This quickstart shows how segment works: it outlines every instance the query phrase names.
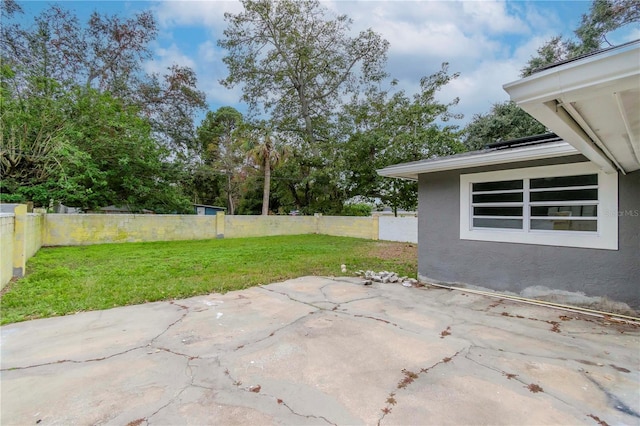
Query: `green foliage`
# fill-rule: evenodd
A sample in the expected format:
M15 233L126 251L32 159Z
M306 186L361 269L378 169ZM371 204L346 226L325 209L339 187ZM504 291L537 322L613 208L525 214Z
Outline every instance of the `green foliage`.
M202 162L200 166L201 180L207 186L194 188L194 191L200 199L214 199L218 201L225 199L228 214L233 215L240 197L245 156L242 148L245 141L245 123L242 114L235 109L229 106L220 108L214 112L209 111L196 131L197 137L196 141ZM206 188L210 188L208 192L202 192Z
M1 147L2 192L33 201L38 206L47 206L53 200L69 205L91 209L111 204L127 205L134 211L145 208L163 212L188 211L187 203L173 185L175 180L169 173L170 165L165 162L168 152L158 146L152 137L150 124L138 115L137 110L105 92L79 88L64 91L53 82L47 82L50 97L29 96L23 99L11 96L3 96ZM40 80L33 83L35 87L40 84Z
M521 76L525 77L532 74L537 69L561 61L569 59L598 50L610 44L606 37L608 33L628 25L640 22L640 3L636 0L593 0L588 14L583 14L581 23L574 32L577 39L565 39L561 36L554 37L538 49L537 56L532 57L521 71Z
M501 140L504 141L521 137L530 136L540 134L547 132L545 126L532 117L526 112L511 101L493 104L490 111L485 114L479 114L475 115L470 123L463 129L463 141L469 150L476 150L484 148L487 145Z
M344 15L335 16L317 0L294 1L243 0L244 11L238 14L226 14L227 27L219 44L229 52L223 60L229 69L229 75L223 82L228 88L242 83L243 99L253 111L269 114L270 125L276 137L289 147L288 161L274 172L273 194L280 201L275 203L285 210L297 209L307 213L340 211L345 197L339 185L340 170L336 169L337 159L335 124L342 105L349 95L357 95L362 87L378 84L386 75L384 68L388 43L372 30L366 30L354 37L350 33L351 20Z
M362 82L378 82L386 75L383 69L388 43L372 30L363 31L356 37L350 37L351 20L344 15L334 16L316 0L293 1L242 0L244 11L238 14L225 13L225 18L228 24L219 45L229 51L223 60L229 69L229 75L223 82L228 88L242 83L243 99L254 110L262 109L270 114L276 129L293 131L307 142L314 142L325 138L325 125L336 112L335 106L341 104L341 97L349 93L356 93Z
M447 104L436 101L435 96L438 91L458 75L448 73L448 64L443 64L440 71L430 76L422 78L419 92L411 96L401 90L394 92L371 89L364 98L355 101L346 108L343 117L344 133L352 132L347 140L341 147L341 154L345 179L344 190L347 198L362 196L371 200L379 200L395 209L414 210L417 204L417 186L415 182L384 178L377 175L376 170L390 165L457 153L463 151L464 147L458 140L457 127L444 124L450 119L460 117L450 113L449 109L457 104L457 98Z
M51 200L69 205L91 208L112 204L129 206L134 211L146 208L161 213L186 212L192 210L177 183L184 180L188 150L193 149L194 132L193 117L197 109L204 107L204 94L197 90L195 73L187 67L171 66L165 76L142 74L142 61L150 57L149 43L157 36L157 25L150 10L126 19L94 12L83 25L73 13L57 5L45 9L29 27L20 21L12 22L12 16L22 12L15 2L3 2L1 40L2 50L0 95L2 120L0 147L0 192L47 206Z
M341 212L341 215L348 216L371 216L372 211L372 207L370 204L360 203L354 204L345 204Z
M0 323L4 324L32 319L162 300L169 300L214 292L225 292L307 275L340 275L339 264L346 264L352 269L394 270L403 275L414 276L417 269L417 251L410 257L384 256L377 248L379 243L374 241L318 235L291 236L191 241L113 244L77 247L43 248L27 263L27 275L13 284L0 300ZM404 248L407 243L396 243Z

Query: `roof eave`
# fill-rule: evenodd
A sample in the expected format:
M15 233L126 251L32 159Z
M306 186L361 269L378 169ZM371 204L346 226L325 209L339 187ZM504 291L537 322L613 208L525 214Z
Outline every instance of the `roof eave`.
M517 81L506 84L502 87L519 106L570 144L606 172L612 173L618 170L625 172L620 156L616 157L611 151L616 142L599 138L597 133L601 131L600 124L608 125L605 123L591 124L580 113L580 104L598 105L599 101L623 92L637 91L640 86L640 71L639 62L640 40L626 45L572 61L544 70ZM631 146L637 151L638 137L627 125L627 131ZM625 168L627 172L640 167L640 161ZM636 113L635 109L630 114Z
M580 154L575 148L566 142L553 143L500 150L460 157L445 157L433 160L426 160L421 162L405 163L391 166L377 170L378 175L389 177L413 180L418 180L419 174L462 169L500 164L505 164Z

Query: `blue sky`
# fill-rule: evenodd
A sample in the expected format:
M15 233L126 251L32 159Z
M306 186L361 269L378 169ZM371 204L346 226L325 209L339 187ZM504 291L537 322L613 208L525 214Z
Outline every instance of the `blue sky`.
M557 34L570 35L590 6L590 1L403 1L399 0L373 1L322 1L324 6L338 14L346 14L353 19L353 33L370 27L390 42L387 68L392 77L399 80L399 87L410 93L416 92L421 77L438 71L442 62L449 62L451 72L460 72L460 77L448 85L439 96L443 102L457 97L461 100L454 112L463 113L466 117L457 124L464 125L476 114L487 112L492 104L509 99L501 86L518 78L519 70L545 41ZM196 71L200 89L205 92L211 111L228 104L244 112L247 108L239 103L240 87L229 91L218 83L228 72L221 59L226 53L215 45L225 27L224 12L238 13L243 7L236 1L66 1L59 4L76 12L81 21L85 21L92 11L129 16L138 11L151 9L159 22L159 36L151 47L155 59L144 64L147 72L161 72L174 63L191 67ZM26 20L30 19L53 2L21 1ZM615 44L640 38L640 29L628 28L615 34L609 39Z

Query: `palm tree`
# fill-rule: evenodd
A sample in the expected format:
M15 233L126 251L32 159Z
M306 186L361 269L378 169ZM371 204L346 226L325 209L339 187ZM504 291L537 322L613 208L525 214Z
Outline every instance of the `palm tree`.
M270 185L272 168L276 166L280 163L285 160L288 155L288 150L283 146L278 147L272 136L272 130L262 128L255 131L253 137L248 138L246 145L247 158L263 169L264 173L263 201L262 208L262 215L268 215L269 209Z

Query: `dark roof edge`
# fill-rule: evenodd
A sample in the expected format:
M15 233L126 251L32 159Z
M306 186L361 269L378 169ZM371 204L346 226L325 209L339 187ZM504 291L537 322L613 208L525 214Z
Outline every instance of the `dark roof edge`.
M531 75L535 74L539 72L569 63L575 61L592 56L613 50L622 48L632 44L640 42L640 39L636 39L622 44L601 49L596 50L573 57L549 64L532 70Z
M548 143L563 140L554 133L545 133L543 134L535 135L518 138L505 141L499 141L486 145L487 148L492 149L498 149L511 148L519 146L528 145L532 145L540 143Z

